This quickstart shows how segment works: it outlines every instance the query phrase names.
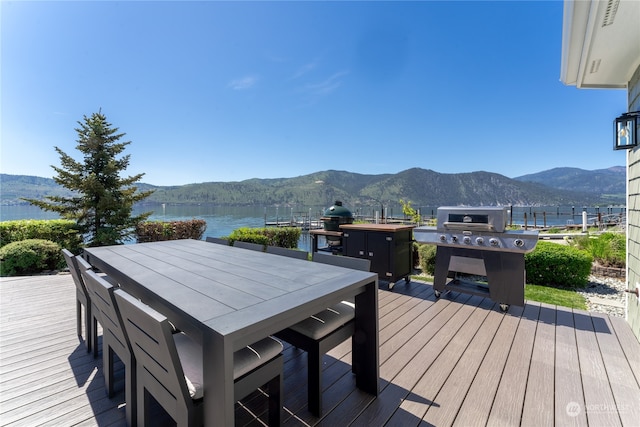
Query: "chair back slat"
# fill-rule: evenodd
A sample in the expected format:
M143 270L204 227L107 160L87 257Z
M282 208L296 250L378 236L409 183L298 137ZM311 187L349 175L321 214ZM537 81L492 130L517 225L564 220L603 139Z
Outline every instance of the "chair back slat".
M114 294L126 332L130 341L131 347L140 369L146 370L157 383L152 394L159 400L164 400L163 405L184 405L191 400L184 378L184 374L173 338L171 325L166 317L152 308L120 289L115 289Z
M371 260L366 259L343 256L323 254L324 253L314 252L312 258L313 261L331 265L343 267L363 271L370 271Z
M117 344L120 348L116 349L116 353L122 355L121 349L128 352L128 347L127 338L121 324L115 300L113 294L115 287L104 279L91 270L82 271L82 276L89 292L92 303L96 309L95 314L103 329L103 334L109 334L113 340L112 344Z
M84 258L80 256L76 256L75 259L78 268L80 272L87 270L93 269L93 267Z
M220 244L229 246L229 240L227 239L215 237L206 237L206 242Z
M275 246L267 246L266 251L268 253L300 259L308 260L308 253L305 251L298 250L286 248Z
M78 290L86 297L87 293L86 287L81 277L80 267L78 265L77 260L78 258L66 249L62 249L62 253L64 257L75 285Z
M239 241L235 241L233 246L235 247L252 250L257 251L264 251L264 245L260 244Z

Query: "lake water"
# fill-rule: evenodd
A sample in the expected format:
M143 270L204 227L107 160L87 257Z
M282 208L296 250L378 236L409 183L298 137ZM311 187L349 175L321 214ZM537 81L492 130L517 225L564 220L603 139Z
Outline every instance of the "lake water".
M308 219L317 220L322 214L324 207L291 208L287 207L242 207L195 205L156 205L133 209L135 214L153 210L150 220L162 220L166 221L179 220L202 219L208 223L203 238L227 236L235 229L243 227L262 227L268 222ZM625 207L583 207L561 206L535 207L517 207L513 206L512 224L524 224L526 213L528 225L547 226L565 225L569 223L582 224L582 210L587 211L589 223L598 216L612 215L617 216L626 214ZM0 206L0 221L27 219L59 219L57 214L44 211L32 205L20 205L18 206ZM372 207L354 208L344 205L356 214L373 217L381 214ZM310 251L311 241L308 232L302 232L298 247L303 250ZM438 207L419 207L423 217L428 217L436 214ZM390 210L386 215L400 215L402 210L398 207L394 210Z
M134 209L134 215L144 212L153 211L150 220L170 221L181 220L204 219L208 226L202 238L228 236L233 230L243 227L265 227L265 221L272 222L278 221L282 222L291 220L291 218L300 219L304 216L307 221L311 211L311 219L316 219L322 214L323 208L306 208L303 213L290 208L260 207L241 207L190 205L175 205L157 206L153 205ZM56 213L44 211L32 205L17 205L15 206L0 206L0 221L28 219L58 219L59 217ZM302 232L298 246L300 249L310 251L311 243L308 232Z

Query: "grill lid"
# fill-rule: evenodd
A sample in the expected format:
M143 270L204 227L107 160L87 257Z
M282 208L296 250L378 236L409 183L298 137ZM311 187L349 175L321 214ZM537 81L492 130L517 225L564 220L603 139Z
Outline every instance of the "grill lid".
M330 217L338 217L353 218L351 211L344 207L341 201L335 201L334 205L330 207L324 211L324 216L329 218Z
M440 207L437 211L438 230L466 230L473 231L504 232L507 224L507 207Z
M354 218L350 210L342 206L342 201L335 201L334 205L325 210L324 215L320 218L323 222L324 229L327 231L333 231L340 232L340 224L351 224Z

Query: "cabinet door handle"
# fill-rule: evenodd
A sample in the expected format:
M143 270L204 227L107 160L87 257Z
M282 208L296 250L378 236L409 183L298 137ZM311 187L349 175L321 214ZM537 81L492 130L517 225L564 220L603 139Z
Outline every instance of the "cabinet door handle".
M373 252L369 252L369 257L373 257L374 255L374 253Z
M363 256L364 255L364 251L359 251L359 255Z

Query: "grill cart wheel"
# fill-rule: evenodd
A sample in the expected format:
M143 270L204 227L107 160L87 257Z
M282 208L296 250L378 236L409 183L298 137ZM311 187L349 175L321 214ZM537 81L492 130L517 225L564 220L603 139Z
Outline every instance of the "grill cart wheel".
M388 289L391 291L395 285L395 282L389 282ZM409 284L411 280L410 276L406 276L405 278L404 276L405 283Z
M509 304L507 304L501 303L500 306L501 311L505 313L507 312L509 308Z

